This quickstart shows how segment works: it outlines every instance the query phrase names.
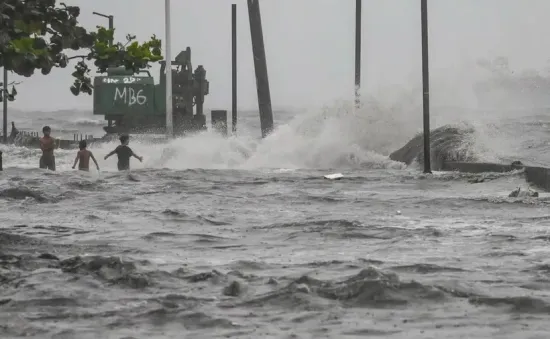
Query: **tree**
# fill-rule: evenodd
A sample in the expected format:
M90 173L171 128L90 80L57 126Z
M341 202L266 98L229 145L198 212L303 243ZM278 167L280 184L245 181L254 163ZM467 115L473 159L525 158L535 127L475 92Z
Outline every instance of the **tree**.
M89 31L78 25L78 18L80 14L80 7L68 6L63 3L56 5L56 0L3 0L0 4L0 66L21 76L30 77L38 70L44 75L48 75L54 67L67 68L71 59L78 59L73 74L74 82L70 89L75 96L83 92L91 95L93 87L90 76L90 69L87 63L92 61L100 73L106 72L108 67L117 67L122 66L137 73L141 69L150 67L151 63L162 60L161 49L161 41L154 36L147 41L141 44L135 40L135 36L128 35L125 43L113 43L114 31L98 26L96 31ZM86 50L85 54L70 57L63 52L70 49L76 51ZM14 87L13 92L8 94L9 99L13 100L16 92Z

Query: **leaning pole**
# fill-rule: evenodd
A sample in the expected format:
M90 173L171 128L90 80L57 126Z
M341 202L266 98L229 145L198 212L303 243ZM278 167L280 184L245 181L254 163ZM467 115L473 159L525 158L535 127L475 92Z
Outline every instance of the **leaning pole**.
M261 127L262 137L265 138L273 129L273 117L267 67L261 19L259 0L248 0L248 7L250 27L256 81L257 93Z

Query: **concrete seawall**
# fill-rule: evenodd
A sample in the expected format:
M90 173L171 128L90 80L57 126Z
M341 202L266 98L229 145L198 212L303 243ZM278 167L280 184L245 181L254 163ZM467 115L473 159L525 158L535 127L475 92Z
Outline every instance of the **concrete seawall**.
M510 172L516 170L524 170L526 181L535 186L546 191L550 191L550 168L540 167L526 166L519 164L513 164L507 165L503 164L489 163L461 162L445 162L442 167L442 171L455 171L469 173L475 173L494 172L501 173Z
M546 191L550 191L550 169L541 167L525 167L525 173L527 181L532 184Z
M528 183L541 189L546 191L550 191L550 168L527 166L518 161L515 161L508 164L479 162L479 159L473 150L475 142L474 127L445 125L430 131L431 166L434 171L454 171L472 173L488 173L486 172L501 173L510 172L516 170L522 170ZM389 155L391 160L403 163L407 165L414 163L422 164L424 156L423 141L423 134L418 134L402 147Z
M23 146L31 148L40 148L40 138L32 136L25 136L19 138L13 143L18 146ZM78 148L78 141L76 140L56 139L57 146L61 149L74 149ZM88 140L88 143L96 142L98 140Z

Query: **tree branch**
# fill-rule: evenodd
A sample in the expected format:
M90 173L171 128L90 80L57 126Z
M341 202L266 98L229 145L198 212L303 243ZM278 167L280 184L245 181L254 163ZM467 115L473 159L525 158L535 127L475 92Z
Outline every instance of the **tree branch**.
M84 59L86 59L90 56L88 55L79 55L75 56L67 57L67 60L71 60L79 58Z
M65 68L72 59L82 59L75 64L73 75L75 79L70 91L76 96L82 92L92 94L91 79L89 75L90 69L86 61L92 61L100 73L104 72L110 67L117 67L122 66L136 73L154 63L163 59L161 53L161 41L154 36L147 41L141 44L135 41L135 36L127 35L125 43L112 43L115 31L98 26L96 31L89 31L78 25L78 18L80 14L80 8L62 3L56 8L56 0L4 0L0 8L0 66L12 71L21 76L30 77L38 70L44 75L48 75L54 67ZM85 54L69 57L63 51L68 49L76 50L86 50Z
M6 90L7 92L7 87L12 86L18 85L22 83L23 82L16 82L14 81L10 83L6 86ZM0 88L4 88L3 82L2 84L0 81Z

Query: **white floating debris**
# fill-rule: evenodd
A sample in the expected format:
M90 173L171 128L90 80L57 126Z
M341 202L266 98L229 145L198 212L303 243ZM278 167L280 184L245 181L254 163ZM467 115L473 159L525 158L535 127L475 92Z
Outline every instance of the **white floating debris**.
M511 192L508 196L511 197L539 197L539 193L536 191L531 190L531 188L529 188L526 190L521 190L521 188L519 186L518 188Z
M332 174L326 175L324 177L325 179L334 180L338 180L342 178L343 178L343 174L341 173L334 173L336 174Z
M402 213L399 209L396 213L397 215L401 215Z

